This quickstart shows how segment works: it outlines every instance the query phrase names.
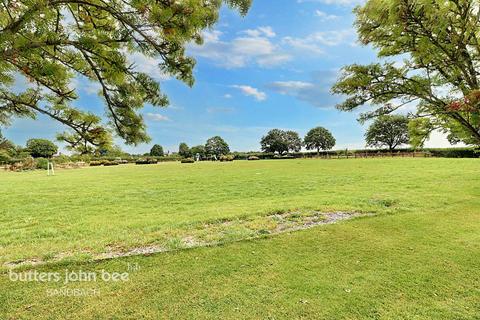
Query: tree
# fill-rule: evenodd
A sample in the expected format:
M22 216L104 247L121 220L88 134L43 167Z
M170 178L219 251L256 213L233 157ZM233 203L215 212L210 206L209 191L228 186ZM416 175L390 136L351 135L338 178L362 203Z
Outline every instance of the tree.
M150 156L160 157L164 156L163 146L156 144L151 148L150 152Z
M430 120L431 119L425 118L417 118L409 121L408 126L409 143L415 150L419 148L423 148L425 141L429 138L430 134L433 130L433 125Z
M50 158L57 153L58 149L58 147L52 142L48 140L44 139L30 139L29 141L28 139L26 146L28 151L32 157L36 158L41 157L46 158Z
M378 147L386 146L391 151L395 149L397 146L409 143L408 130L408 123L409 121L407 117L400 115L382 115L375 119L372 125L368 129L365 135L367 144L367 146Z
M205 151L207 155L214 155L218 157L221 155L225 155L229 153L230 151L228 144L219 136L215 136L207 140L205 147Z
M89 154L97 154L102 153L102 150L107 150L113 147L112 145L113 141L111 130L107 129L101 122L101 118L89 112L81 112L72 108L71 110L65 110L63 113L72 119L76 119L77 123L74 129L67 130L62 133L57 134L57 141L66 142L66 149L82 155Z
M16 154L17 148L14 143L9 140L3 136L1 130L0 133L0 151L6 152L8 155L13 156Z
M294 131L286 131L285 134L286 143L287 147L287 152L298 152L300 151L303 144L303 143L298 133Z
M302 141L299 136L297 132L291 131L285 131L278 129L273 129L268 132L266 136L262 137L261 142L261 147L264 152L277 152L281 154L289 151L298 152L301 150L302 145Z
M185 158L191 157L192 155L191 151L187 144L182 142L179 146L179 155Z
M317 154L319 154L320 150L328 150L332 149L335 145L336 141L330 131L322 127L317 127L310 130L307 134L304 139L304 143L306 147L306 149L311 150L317 150Z
M0 163L2 163L9 162L11 159L11 157L9 153L4 150L0 150Z
M263 136L260 143L262 151L272 153L277 152L281 154L284 152L288 152L288 144L285 137L285 131L278 129L272 129L266 134L268 135Z
M193 71L195 60L185 55L185 46L191 42L202 43L202 31L212 27L217 21L222 3L239 10L242 15L246 15L252 0L177 1L131 0L120 1L76 0L19 0L4 2L0 14L0 124L6 125L15 117L35 117L40 114L48 116L73 130L68 136L60 135L74 148L79 144L84 144L83 139L96 146L106 132L99 129L104 127L93 121L85 109L73 107L73 103L78 97L75 81L90 81L99 86L99 94L103 99L110 126L116 134L128 144L136 144L150 141L140 111L145 104L156 106L168 106L168 98L161 92L159 83L150 75L140 70L134 61L142 56L157 62L162 74L173 76L191 86L194 82ZM29 81L28 87L21 92L13 89L16 75L21 75Z
M113 145L108 145L104 147L97 148L94 153L94 155L98 156L111 157L119 157L130 156L126 152L122 150L120 146L111 144Z
M356 8L356 25L360 41L365 45L370 45L377 49L379 58L390 58L390 62L385 62L366 65L351 65L344 68L342 75L332 89L333 93L347 95L347 99L337 106L340 110L351 111L364 104L378 106L374 111L365 113L359 119L364 120L380 115L389 113L407 104L416 103L417 109L416 116L429 116L435 127L440 127L449 132L451 136L468 144L480 145L480 91L479 70L480 52L479 47L480 25L478 1L469 0L423 1L405 0L368 0L364 6ZM392 61L402 57L408 56L402 63Z
M199 146L195 146L190 149L191 155L195 157L198 154L201 158L205 158L206 157L205 146L201 145L197 145Z

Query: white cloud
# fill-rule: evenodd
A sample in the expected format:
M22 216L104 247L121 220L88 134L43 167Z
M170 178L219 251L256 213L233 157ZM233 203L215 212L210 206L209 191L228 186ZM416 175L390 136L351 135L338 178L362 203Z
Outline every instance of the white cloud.
M329 14L325 12L320 10L316 10L314 15L318 17L323 21L333 20L338 18L338 16Z
M312 42L305 39L299 38L286 37L282 40L284 44L289 46L293 48L293 49L300 50L303 52L308 51L312 53L319 54L323 54L324 52L323 48L321 47L317 44Z
M274 82L269 86L276 89L275 90L281 94L287 95L297 91L309 88L311 88L314 86L312 83L299 81L276 81L278 82Z
M151 121L158 122L171 121L171 119L166 116L160 114L154 113L148 113L146 114L145 115L146 119L150 120Z
M227 99L231 99L232 97L232 95L230 94L225 94L223 97Z
M222 32L218 31L207 31L203 33L204 41L203 45L197 45L193 44L189 46L189 50L193 55L205 58L211 60L216 64L223 67L231 69L244 67L250 64L255 64L261 67L270 67L278 65L290 60L291 56L282 51L281 47L272 42L272 38L275 37L275 33L271 27L261 27L254 29L249 29L239 33L243 34L229 41L222 40Z
M259 27L255 29L249 29L239 32L245 34L251 37L259 37L264 36L270 38L272 38L276 36L276 34L270 26L266 26L262 27Z
M291 96L308 103L316 107L323 108L332 108L339 101L339 97L330 94L330 89L337 76L337 70L328 70L324 71L317 71L312 74L312 80L307 82L305 81L279 81L273 82L267 85L267 88L280 94Z
M246 85L234 85L230 87L232 87L240 90L244 95L248 96L252 96L258 101L262 101L266 100L267 96L265 92L260 91L256 88Z
M347 44L351 46L355 46L356 34L354 29L345 29L343 30L323 31L314 33L302 38L286 37L283 38L282 42L287 45L295 49L298 49L303 51L306 50L310 51L314 53L323 53L324 51L320 45L331 47Z

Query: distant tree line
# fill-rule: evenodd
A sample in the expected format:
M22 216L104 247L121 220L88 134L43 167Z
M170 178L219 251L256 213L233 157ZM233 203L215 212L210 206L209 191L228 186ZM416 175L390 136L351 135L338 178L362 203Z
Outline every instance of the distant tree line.
M406 115L382 115L375 118L365 133L366 146L377 149L386 149L391 152L410 143L412 150L422 149L432 130L431 122L426 119L420 118L409 119ZM215 136L208 139L204 144L190 147L184 142L179 144L178 153L165 152L163 147L159 144L153 145L149 153L141 155L132 155L122 151L120 147L112 144L108 144L90 149L76 149L75 155L90 159L107 158L111 159L139 157L161 158L166 160L193 159L198 157L202 160L209 159L221 159L227 156L235 156L239 154L253 154L242 152L232 154L228 144L221 136ZM296 156L300 153L303 147L307 150L313 150L317 155L332 149L336 143L336 139L328 129L320 126L310 129L302 139L297 132L290 130L272 129L263 136L260 141L261 149L264 154L276 154L283 155L290 154ZM15 145L12 141L4 138L0 130L0 163L6 163L19 161L28 157L49 159L56 155L59 149L55 143L46 139L29 139L24 147ZM428 149L440 156L472 156L470 149L453 153L449 151L443 153L435 149Z
M322 150L331 150L335 145L336 141L332 134L326 129L322 127L317 127L310 130L302 140L297 132L289 130L286 131L278 129L270 130L260 141L262 151L282 154L292 152L299 152L304 145L307 150L316 150L318 154Z
M178 155L184 158L194 158L198 155L201 159L217 158L218 159L222 156L230 154L230 148L228 144L221 136L215 136L210 138L206 141L205 145L200 145L194 146L190 148L185 142L180 143L178 150ZM163 147L157 144L155 144L150 151L149 155L158 157L164 155Z

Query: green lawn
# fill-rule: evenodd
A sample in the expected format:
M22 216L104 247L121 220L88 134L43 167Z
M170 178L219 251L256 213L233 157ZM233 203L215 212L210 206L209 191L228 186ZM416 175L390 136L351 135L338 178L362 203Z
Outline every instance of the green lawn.
M234 318L387 319L478 319L480 307L480 216L479 177L480 162L476 159L352 159L348 160L286 160L183 165L175 163L146 166L100 167L61 171L54 177L47 177L44 172L16 173L0 173L0 263L37 257L46 260L56 254L82 252L81 256L35 268L39 272L61 272L67 270L130 272L129 281L69 283L66 288L96 288L100 294L86 297L49 296L47 290L62 288L61 282L10 282L4 266L0 282L0 319L83 319ZM196 230L208 222L251 219L277 212L310 210L363 212L375 215L299 231L221 245L91 263L86 253L104 252L110 246L129 248L165 241L177 230ZM139 270L128 269L129 265L138 266Z

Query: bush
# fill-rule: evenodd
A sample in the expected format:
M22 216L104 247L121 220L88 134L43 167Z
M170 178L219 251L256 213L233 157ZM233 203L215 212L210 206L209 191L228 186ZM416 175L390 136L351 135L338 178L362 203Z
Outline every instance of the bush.
M138 165L153 164L157 164L158 162L158 160L154 158L147 158L145 159L138 159L135 163Z
M62 164L66 163L71 162L71 161L70 157L69 157L65 155L60 155L53 158L53 159L56 165L57 164Z
M480 157L480 153L476 150L473 148L446 148L442 149L424 149L429 152L430 152L432 156L436 157L455 158L476 158Z
M30 158L27 158L22 161L21 168L23 170L34 170L36 167L36 163L33 157L28 157Z
M182 159L182 157L177 154L175 154L173 155L165 156L156 158L158 162L171 162L178 161Z
M49 161L45 158L39 158L35 159L36 164L36 168L39 169L47 170Z
M104 160L103 163L104 166L115 166L119 165L119 163L115 161L112 161Z
M10 156L6 151L0 150L0 163L8 163L12 160Z
M260 160L260 158L256 156L250 156L246 159L250 161L255 160Z
M101 166L102 164L102 162L100 161L91 161L89 165L92 166Z
M221 155L219 159L221 162L225 162L229 161L227 162L233 161L235 157L232 155Z
M182 163L193 163L195 162L193 158L184 158L186 159L182 159L181 162Z

